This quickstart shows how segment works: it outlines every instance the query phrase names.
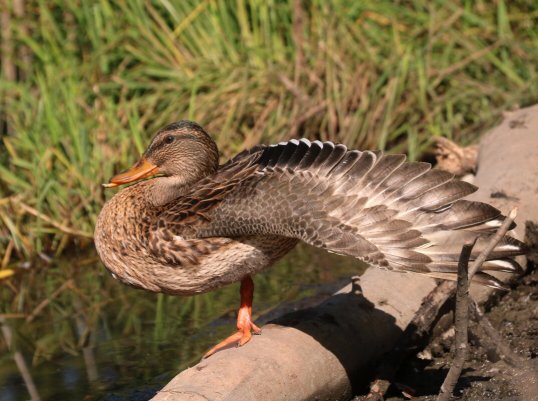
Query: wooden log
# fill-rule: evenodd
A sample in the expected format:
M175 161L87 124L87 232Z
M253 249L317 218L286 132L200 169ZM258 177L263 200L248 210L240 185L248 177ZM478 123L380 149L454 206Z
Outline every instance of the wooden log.
M496 127L481 139L479 148L478 161L478 169L473 183L480 188L468 199L486 202L498 208L506 214L514 207L518 208L517 226L512 235L521 240L525 240L525 226L527 221L538 222L538 123L538 104L530 107L511 112L507 112L501 124ZM473 286L471 290L471 295L477 302L482 303L488 299L491 293L488 288ZM506 273L494 274L503 281L514 280L514 276ZM518 262L525 268L527 260L523 257L518 257Z
M424 300L436 286L435 280L410 273L405 274L369 269L360 279L361 293L356 286L350 286L315 307L290 313L263 327L263 335L254 337L245 347L224 350L180 373L154 397L152 401L209 400L347 400L352 393L352 383L367 370L373 360L392 348L415 315ZM519 207L517 236L523 238L525 220L538 221L538 208L535 201L538 179L538 137L534 134L538 128L538 105L509 114L504 122L483 139L480 145L478 171L475 182L481 188L473 199L495 204L506 213L514 206ZM479 290L477 295L482 301L488 297L489 291Z
M348 400L352 393L351 383L364 367L373 359L388 351L399 337L421 304L423 298L436 287L435 280L414 274L401 274L370 268L359 280L362 293L351 285L315 307L290 313L263 327L263 335L254 337L246 346L221 351L191 368L180 373L154 397L154 401L201 400L326 400Z
M484 137L480 143L478 159L478 169L475 179L475 183L480 189L468 198L488 202L506 213L514 207L518 206L518 226L515 231L517 237L523 239L525 234L525 221L531 221L538 222L538 206L537 201L538 189L538 104L524 109L506 113L503 122Z

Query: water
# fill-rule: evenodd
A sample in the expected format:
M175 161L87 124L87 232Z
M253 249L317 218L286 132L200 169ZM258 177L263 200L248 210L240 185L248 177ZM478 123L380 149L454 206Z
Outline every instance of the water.
M182 298L149 293L129 288L112 279L93 255L29 269L17 275L17 279L10 288L0 281L0 306L7 325L3 327L12 333L14 348L19 354L8 351L5 341L0 340L0 401L15 401L31 399L23 377L25 368L15 364L15 359L23 360L28 370L26 382L34 385L41 400L101 400L108 401L148 399L178 372L197 363L206 350L235 330L235 311L239 302L239 285L235 284L211 293L189 298ZM328 285L363 271L360 262L304 246L299 246L270 270L255 277L254 317L268 316L278 307L334 288ZM29 322L25 320L32 312L35 318ZM267 320L262 317L257 320L260 324Z

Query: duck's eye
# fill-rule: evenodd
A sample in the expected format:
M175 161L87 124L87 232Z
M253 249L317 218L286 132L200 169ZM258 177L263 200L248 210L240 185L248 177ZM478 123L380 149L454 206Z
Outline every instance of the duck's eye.
M174 137L170 135L165 138L165 142L166 144L170 144L174 141Z

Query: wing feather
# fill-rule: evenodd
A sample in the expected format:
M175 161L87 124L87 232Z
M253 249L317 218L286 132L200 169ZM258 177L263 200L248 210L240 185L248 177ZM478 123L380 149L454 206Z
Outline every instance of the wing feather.
M202 214L206 217L192 224L197 237L229 237L249 235L276 235L295 238L330 251L359 258L377 266L394 270L419 272L433 276L454 279L457 271L457 259L464 241L481 236L471 258L476 257L502 218L498 210L487 204L460 199L477 190L475 186L454 179L450 173L432 169L428 163L406 162L404 155L385 155L379 152L349 150L343 145L309 140L294 140L267 147L258 147L242 153L220 168L216 174L198 185L196 190L184 196L162 214L164 219L173 220L189 214ZM525 251L523 243L506 236L492 253L482 270L517 272L521 267L511 258ZM483 273L476 279L484 284L499 287L494 278Z

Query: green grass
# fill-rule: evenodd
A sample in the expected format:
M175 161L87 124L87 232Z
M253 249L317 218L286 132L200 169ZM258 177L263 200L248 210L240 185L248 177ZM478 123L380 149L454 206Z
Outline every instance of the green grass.
M296 136L339 141L355 148L378 148L407 153L414 160L429 146L431 136L443 135L467 144L498 121L502 111L538 101L538 33L536 26L538 7L534 1L405 1L303 1L303 25L295 23L293 1L264 0L208 1L90 1L40 0L29 2L25 18L14 18L10 26L16 51L29 51L32 56L30 63L17 56L10 57L23 78L15 81L0 79L1 118L7 122L9 133L3 133L0 160L0 252L9 251L3 266L15 258L29 258L41 252L60 254L69 244L84 245L92 242L83 235L73 236L68 230L90 235L106 195L99 184L136 159L155 130L168 122L186 118L201 122L216 139L224 157L260 142L273 142Z

